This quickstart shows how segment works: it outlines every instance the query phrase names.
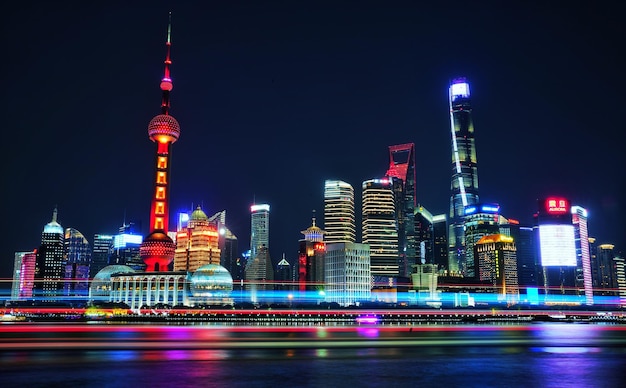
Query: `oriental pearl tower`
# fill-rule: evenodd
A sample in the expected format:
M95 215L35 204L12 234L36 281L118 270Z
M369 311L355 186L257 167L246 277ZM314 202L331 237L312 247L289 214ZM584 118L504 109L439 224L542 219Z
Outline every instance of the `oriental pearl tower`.
M170 153L172 144L180 137L180 126L176 119L169 114L170 102L170 93L173 87L172 81L170 77L171 17L170 13L168 26L166 46L167 50L165 65L164 76L161 81L160 86L162 93L161 114L154 117L148 124L148 134L150 139L157 144L156 158L155 162L156 166L155 186L151 203L150 222L150 233L143 241L140 247L140 256L146 265L146 272L168 271L168 266L173 260L175 252L175 242L167 235L168 227L170 164Z

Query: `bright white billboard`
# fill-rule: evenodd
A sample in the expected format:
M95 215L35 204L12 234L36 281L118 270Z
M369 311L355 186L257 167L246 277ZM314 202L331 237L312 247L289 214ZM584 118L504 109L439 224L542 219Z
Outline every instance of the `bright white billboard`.
M539 225L539 240L542 266L576 266L576 254L574 225Z

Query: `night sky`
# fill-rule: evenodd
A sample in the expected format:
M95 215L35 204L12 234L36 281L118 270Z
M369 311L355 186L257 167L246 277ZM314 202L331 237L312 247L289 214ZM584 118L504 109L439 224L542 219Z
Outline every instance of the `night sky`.
M313 209L322 220L324 179L341 179L354 185L359 213L361 182L383 176L388 166L388 145L414 142L417 148L417 200L433 214L447 213L449 205L451 162L448 84L453 77L466 76L471 85L481 202L499 202L502 215L530 224L539 198L559 194L588 209L590 237L625 248L626 179L623 146L626 119L625 32L623 13L609 1L595 4L528 5L524 2L432 2L432 6L418 2L384 1L197 2L119 2L21 2L3 7L3 160L2 167L4 216L0 277L10 278L15 251L30 250L39 246L42 229L57 204L61 226L78 228L92 243L94 233L115 233L124 220L140 220L147 234L156 145L147 138L147 123L159 112L168 12L172 11L172 77L171 114L181 123L181 138L173 145L170 217L199 203L208 215L226 209L228 227L238 236L240 252L248 249L250 224L249 207L253 202L270 204L270 253L274 259L295 258L301 231L310 226Z

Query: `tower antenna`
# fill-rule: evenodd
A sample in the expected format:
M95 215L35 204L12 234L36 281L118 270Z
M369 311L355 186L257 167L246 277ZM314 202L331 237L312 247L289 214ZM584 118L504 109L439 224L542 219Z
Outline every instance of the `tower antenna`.
M169 110L170 106L170 102L169 95L173 87L172 81L170 77L170 71L171 59L170 55L171 47L171 12L169 12L169 16L167 34L166 46L167 50L166 55L164 72L164 76L161 82L160 87L163 92L162 99L161 110L162 114L168 115Z

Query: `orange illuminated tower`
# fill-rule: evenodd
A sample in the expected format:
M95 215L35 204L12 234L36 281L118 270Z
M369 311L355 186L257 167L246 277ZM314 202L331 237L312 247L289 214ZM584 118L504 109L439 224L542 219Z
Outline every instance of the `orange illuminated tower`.
M165 62L164 76L161 81L160 86L162 93L161 113L153 118L148 125L148 133L151 140L157 143L155 187L151 203L150 222L150 233L143 241L140 247L140 256L145 263L147 272L162 271L167 271L169 265L173 260L175 252L175 242L167 235L168 229L168 214L170 166L170 158L171 146L178 138L180 134L180 127L176 119L169 114L170 102L170 93L173 87L172 81L170 77L171 17L170 13L166 42L167 52Z

